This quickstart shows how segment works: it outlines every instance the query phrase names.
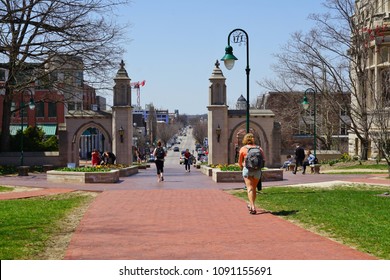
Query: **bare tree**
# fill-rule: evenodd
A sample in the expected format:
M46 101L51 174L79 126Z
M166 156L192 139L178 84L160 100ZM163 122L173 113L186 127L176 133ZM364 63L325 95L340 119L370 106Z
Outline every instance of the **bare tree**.
M165 145L169 142L178 131L179 130L179 126L180 125L176 124L158 123L157 126L158 127L157 132L157 138L161 140Z
M205 121L200 122L199 120L199 122L193 125L193 129L192 133L194 138L196 142L200 143L202 145L205 138L207 137L208 133L208 126L206 121Z
M123 52L121 45L124 41L123 33L125 26L119 26L112 20L115 9L124 4L130 0L88 0L82 1L52 0L31 0L27 1L13 0L0 0L0 60L7 70L3 91L4 95L2 118L2 129L0 145L0 150L5 151L9 148L11 107L15 94L37 85L47 88L55 87L53 74L70 61L66 57L81 58L83 62L84 77L82 82L88 81L88 84L95 87L99 84L103 89L107 83L107 77L111 76L110 72L118 63ZM65 91L67 87L63 85L61 89ZM60 54L64 59L58 60Z
M374 86L373 80L369 78L369 69L368 60L372 47L372 31L368 34L367 30L374 30L372 16L376 10L375 1L365 1L365 10L355 8L355 0L325 0L324 5L329 12L322 14L313 14L309 17L314 21L315 25L308 33L298 32L294 33L284 48L282 53L276 55L279 63L274 67L279 76L284 78L279 82L265 81L260 84L264 86L290 84L299 88L313 87L332 105L328 108L337 112L347 108L351 123L350 129L361 142L361 159L367 159L370 141L369 132L372 125L372 119L368 118L369 113L368 98L373 94ZM333 92L344 93L350 93L351 97L346 94L344 99L340 101L332 97Z

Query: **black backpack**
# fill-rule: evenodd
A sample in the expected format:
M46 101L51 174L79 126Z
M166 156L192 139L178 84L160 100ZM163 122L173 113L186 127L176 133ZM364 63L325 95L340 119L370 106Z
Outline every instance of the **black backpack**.
M255 147L248 147L248 150L247 155L245 158L245 167L249 170L259 170L264 167L264 159L259 147L257 146L253 146Z
M165 152L163 148L162 147L158 147L156 150L156 155L157 159L164 159L165 155Z

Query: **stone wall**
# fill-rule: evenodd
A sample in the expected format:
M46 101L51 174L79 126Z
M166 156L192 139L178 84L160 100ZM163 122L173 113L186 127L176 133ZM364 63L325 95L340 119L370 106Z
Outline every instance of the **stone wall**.
M60 156L59 152L23 152L23 165L28 166L35 166L52 165L56 167L62 167L67 165L66 158ZM6 165L20 166L21 155L21 152L4 152L0 154L0 160L1 164Z

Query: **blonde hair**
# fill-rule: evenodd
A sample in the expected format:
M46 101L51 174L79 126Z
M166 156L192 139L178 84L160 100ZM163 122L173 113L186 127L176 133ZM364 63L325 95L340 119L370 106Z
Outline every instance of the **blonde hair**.
M254 144L255 144L254 139L254 135L251 133L247 133L244 137L242 141L243 145Z

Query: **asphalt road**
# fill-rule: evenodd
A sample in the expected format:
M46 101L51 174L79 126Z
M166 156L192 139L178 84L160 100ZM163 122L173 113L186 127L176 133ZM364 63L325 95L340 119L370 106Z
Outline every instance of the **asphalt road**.
M185 150L188 148L192 154L194 150L195 151L195 140L192 135L192 133L193 129L191 128L187 129L186 136L179 136L180 142L180 144L176 144L169 149L165 160L165 164L168 165L172 165L179 164L180 155L181 151ZM179 152L174 152L173 149L175 147L179 147ZM195 152L194 155L197 156L197 153Z

